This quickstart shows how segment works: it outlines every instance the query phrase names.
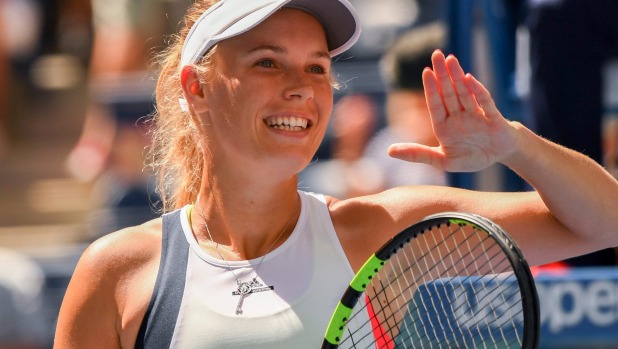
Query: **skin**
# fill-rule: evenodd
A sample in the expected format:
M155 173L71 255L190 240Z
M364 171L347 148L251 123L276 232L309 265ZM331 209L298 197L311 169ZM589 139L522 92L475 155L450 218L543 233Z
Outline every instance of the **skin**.
M308 164L324 135L332 108L332 91L329 81L330 61L322 28L312 16L299 10L283 9L253 29L239 36L220 42L214 59L215 69L203 85L191 67L185 68L182 81L186 99L193 110L207 150L200 202L204 215L193 209L191 218L195 237L205 251L218 258L204 228L204 218L225 260L251 259L263 255L285 241L292 229L287 229L277 241L277 237L290 218L296 223L297 173ZM539 193L483 193L444 187L414 187L396 188L374 195L344 200L328 197L327 205L338 236L353 269L357 270L371 253L395 233L430 214L443 211L475 212L496 221L514 237L532 264L543 263L618 244L618 236L611 231L618 223L618 183L604 170L582 155L541 139L520 124L504 119L495 107L487 90L470 75L465 75L455 58L436 51L433 56L433 68L423 71L427 102L439 146L433 147L410 143L391 145L389 154L402 160L427 163L448 171L477 171L497 162L510 166L538 189ZM161 219L125 229L102 238L91 245L80 260L66 294L59 318L55 344L57 348L132 348L153 289L160 259ZM268 121L274 117L291 115L307 120L308 127L294 132L271 127Z

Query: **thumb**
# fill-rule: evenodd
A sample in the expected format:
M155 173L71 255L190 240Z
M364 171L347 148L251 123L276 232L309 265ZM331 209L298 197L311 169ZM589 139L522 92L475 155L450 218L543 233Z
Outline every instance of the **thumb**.
M441 168L443 163L444 155L440 147L432 147L416 143L396 143L389 146L387 152L389 156L406 161L426 164Z

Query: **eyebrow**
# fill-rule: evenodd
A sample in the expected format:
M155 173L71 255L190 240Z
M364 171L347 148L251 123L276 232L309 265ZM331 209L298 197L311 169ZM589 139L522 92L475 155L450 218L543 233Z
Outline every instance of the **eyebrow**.
M260 45L248 51L250 54L255 52L264 51L271 51L279 54L283 54L288 53L286 49L279 46L273 45ZM322 58L330 60L331 58L328 52L318 50L318 51L313 52L312 57L317 58Z

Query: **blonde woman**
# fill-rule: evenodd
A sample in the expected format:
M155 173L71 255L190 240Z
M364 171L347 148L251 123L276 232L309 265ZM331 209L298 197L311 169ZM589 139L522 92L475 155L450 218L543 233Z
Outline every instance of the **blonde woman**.
M332 57L350 48L360 33L356 12L346 0L226 0L197 2L187 11L186 26L162 58L162 69L158 85L154 164L159 174L165 213L162 218L105 236L90 246L79 262L61 308L56 335L56 348L318 348L333 309L351 278L367 257L392 235L429 214L444 211L474 212L495 220L514 236L532 263L547 262L617 244L618 184L609 174L586 157L539 138L522 125L503 119L484 87L470 75L464 75L456 59L435 51L432 68L423 72L426 96L439 146L433 149L412 144L395 144L388 149L391 156L410 161L428 163L448 171L476 171L500 161L519 173L539 191L524 193L481 193L445 187L399 187L375 195L345 200L297 190L297 174L308 164L325 134L333 103Z

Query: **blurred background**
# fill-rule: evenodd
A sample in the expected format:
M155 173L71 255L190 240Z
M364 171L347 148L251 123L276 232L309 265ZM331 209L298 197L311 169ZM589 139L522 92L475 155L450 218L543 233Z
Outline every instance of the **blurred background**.
M150 68L151 57L163 48L168 34L174 33L190 0L0 0L0 348L51 348L57 313L75 264L86 246L96 238L125 226L137 224L158 216L154 180L144 163L148 141L146 117L151 113L156 73ZM299 177L299 188L344 197L366 194L397 185L414 184L448 185L479 190L531 190L516 175L498 165L476 174L446 174L424 166L403 165L384 157L386 146L396 140L434 144L418 79L435 47L456 55L463 66L487 86L506 118L520 121L549 139L586 153L615 174L618 157L618 2L613 0L350 0L359 11L364 29L357 46L335 59L334 68L342 88L336 91L334 114L326 138L311 165ZM542 347L605 348L618 347L618 278L615 251L611 249L537 269L543 316Z

